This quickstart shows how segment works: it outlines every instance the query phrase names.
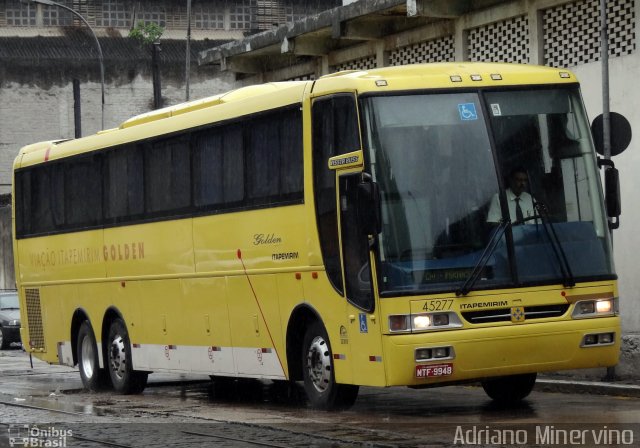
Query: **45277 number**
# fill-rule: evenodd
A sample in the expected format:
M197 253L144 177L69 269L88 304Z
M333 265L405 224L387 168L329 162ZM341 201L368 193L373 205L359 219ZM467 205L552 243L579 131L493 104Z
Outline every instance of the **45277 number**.
M453 300L449 299L435 299L426 301L422 309L425 311L444 311L451 310L453 302Z

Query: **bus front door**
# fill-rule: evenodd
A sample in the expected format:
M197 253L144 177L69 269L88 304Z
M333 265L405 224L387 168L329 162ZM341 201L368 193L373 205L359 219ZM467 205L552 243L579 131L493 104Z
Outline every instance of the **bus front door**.
M369 238L362 230L362 217L358 218L358 186L362 178L362 173L343 175L339 177L339 198L342 256L346 297L348 302L346 310L349 326L346 330L351 350L354 382L361 385L384 386L386 381L383 360L381 330L381 323L377 312L377 300L372 281L372 261Z

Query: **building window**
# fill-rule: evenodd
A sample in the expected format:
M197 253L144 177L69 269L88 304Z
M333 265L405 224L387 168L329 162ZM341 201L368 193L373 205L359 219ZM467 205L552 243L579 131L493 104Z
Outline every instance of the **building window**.
M101 11L102 11L101 18L96 20L96 24L99 26L106 27L127 28L131 26L131 14L127 7L127 2L123 0L103 0Z
M141 21L145 23L145 24L154 23L162 27L166 27L167 17L165 8L161 6L157 5L144 5L142 9L136 17L136 21Z
M192 23L196 29L224 29L224 9L221 5L207 3L199 5L193 8L192 13Z
M36 25L36 5L17 3L19 2L12 2L6 8L6 22L8 26L32 26Z
M43 6L42 10L43 16L43 26L69 26L73 25L73 14L65 9L54 6ZM65 1L63 0L57 2L68 7L73 8L73 3L69 0Z
M230 28L233 30L241 29L242 30L247 30L251 28L252 7L256 7L256 0L239 0L229 7L230 13L229 17L230 23Z

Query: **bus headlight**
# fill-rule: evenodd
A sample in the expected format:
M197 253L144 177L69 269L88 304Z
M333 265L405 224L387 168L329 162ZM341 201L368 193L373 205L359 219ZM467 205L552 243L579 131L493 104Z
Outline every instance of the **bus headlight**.
M439 313L424 313L404 315L393 315L389 316L389 331L392 333L409 333L457 328L462 327L462 323L455 312L443 312Z
M600 301L596 301L595 305L596 311L599 314L607 313L607 314L611 313L613 309L613 305L612 300L602 300Z
M415 315L414 317L413 315L412 329L415 330L422 330L426 329L431 326L431 317L428 315Z
M584 318L599 317L612 316L618 313L617 298L607 298L603 299L585 300L576 302L572 314L572 318L577 319Z

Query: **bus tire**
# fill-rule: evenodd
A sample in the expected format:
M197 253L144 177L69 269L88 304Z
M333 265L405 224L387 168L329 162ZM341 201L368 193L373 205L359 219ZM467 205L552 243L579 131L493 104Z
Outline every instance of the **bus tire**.
M314 320L308 328L303 339L302 366L305 392L311 407L325 410L346 409L352 406L358 396L358 386L338 384L335 381L333 358L328 336L324 327L320 322Z
M4 339L4 334L3 329L4 328L0 327L0 349L3 350L9 347L9 343L7 343L5 337Z
M102 390L108 387L110 383L106 370L99 367L99 358L96 340L90 321L86 320L81 325L78 334L76 351L80 375L84 388L91 391L97 391Z
M148 372L137 371L133 370L131 349L131 345L125 323L122 319L115 319L111 324L109 331L107 354L108 371L115 391L121 394L137 394L142 392L146 386L148 376Z
M535 384L537 375L536 373L528 374L514 375L482 381L482 386L486 394L498 404L507 405L516 404L528 396L531 392Z

